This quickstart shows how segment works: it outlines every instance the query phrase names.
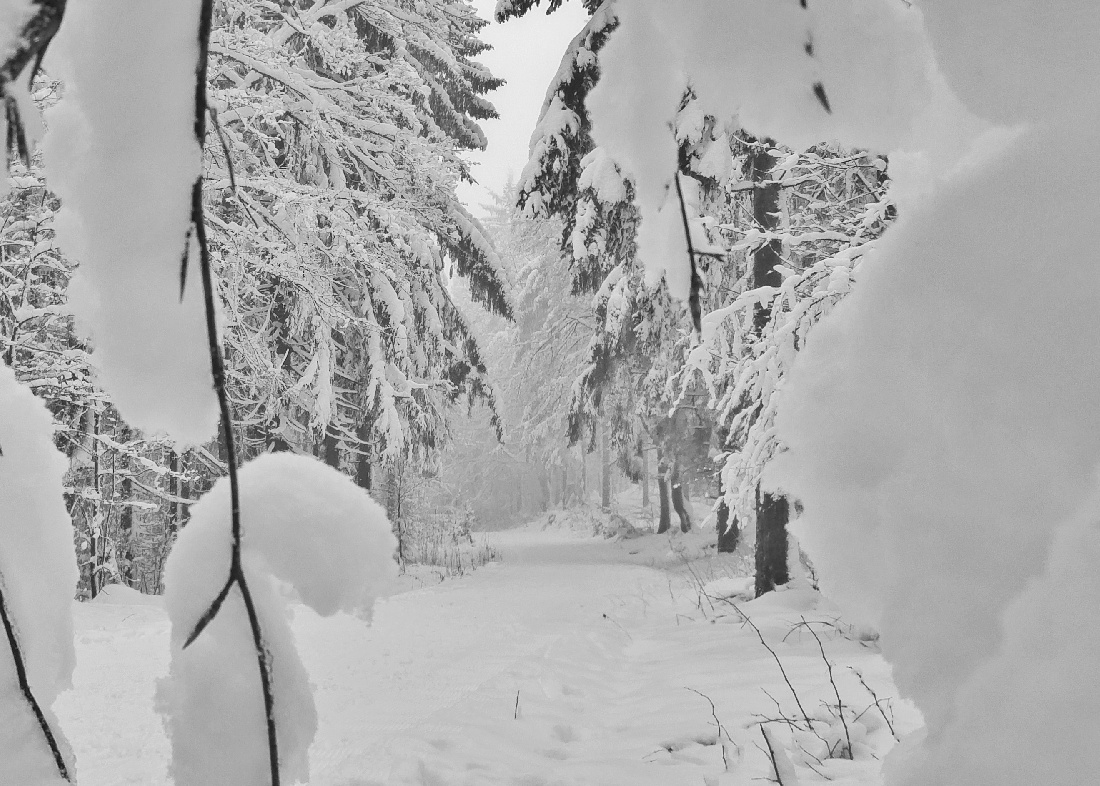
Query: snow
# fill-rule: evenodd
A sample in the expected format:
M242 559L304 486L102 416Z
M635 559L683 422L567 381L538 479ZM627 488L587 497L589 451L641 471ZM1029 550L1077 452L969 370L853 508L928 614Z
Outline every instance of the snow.
M590 97L595 139L636 183L642 220L639 251L651 273L682 281L684 254L671 250L675 229L665 214L675 165L671 127L686 83L706 111L795 149L824 139L888 154L901 219L866 258L847 300L814 331L785 385L777 422L779 441L791 449L770 471L770 482L804 502L806 515L797 528L829 593L863 620L877 627L899 686L925 713L928 733L891 758L889 784L1084 782L1092 779L1083 755L1100 741L1100 724L1085 707L1094 698L1076 671L1060 664L1100 642L1089 622L1094 589L1081 572L1092 547L1098 512L1085 503L1097 487L1096 413L1087 403L1100 385L1100 364L1090 332L1100 289L1094 254L1098 186L1096 60L1090 36L1098 9L1009 2L993 10L936 0L915 7L883 0L777 5L725 2L640 1L619 8L620 29L601 53L602 80ZM829 96L828 113L808 88L817 82ZM1021 766L1019 751L1037 747L1045 754ZM1072 161L1073 178L1058 174L1056 159ZM979 118L1007 124L1029 121L1033 126L993 127ZM1019 715L1007 728L989 719ZM796 55L810 41L813 57Z
M621 24L600 54L601 79L588 97L593 138L635 183L641 222L638 238L639 254L652 280L666 274L673 296L686 299L690 273L672 181L678 165L674 127L687 86L696 95L690 114L706 113L762 139L770 138L798 151L816 143L838 140L850 146L891 154L892 173L911 173L903 194L923 194L926 182L940 179L970 152L975 139L987 128L958 102L938 72L918 8L895 0L843 0L809 4L807 11L799 3L763 4L747 0L638 0L616 8ZM727 175L728 161L718 152L703 170ZM818 82L824 86L831 111L826 111L811 87ZM807 40L813 43L813 57L805 54Z
M49 72L66 83L62 100L45 114L49 129L43 146L50 187L63 201L56 219L57 239L65 254L81 264L69 287L69 302L81 328L92 336L99 380L129 424L152 433L164 432L181 443L200 444L212 437L219 417L212 382L196 243L188 245L192 186L201 169L201 151L194 138L195 84L199 0L153 0L137 3L126 0L74 0L67 5L64 22L49 52ZM189 259L187 285L180 303L180 266L186 249Z
M706 583L735 571L738 560L712 554L653 565L649 560L682 538L650 535L617 540L534 526L489 535L504 558L469 575L387 598L380 602L372 625L346 614L324 619L305 607L292 605L290 620L316 699L318 731L309 753L312 786L567 784L658 786L683 783L728 786L766 778L771 772L755 714L774 716L777 708L761 689L763 685L789 713L796 709L773 659L730 604L702 599L693 573ZM77 605L79 663L74 690L59 709L83 763L83 786L166 786L164 766L168 744L149 705L155 678L168 668L168 620L156 606ZM845 698L858 713L873 703L847 665L854 666L878 694L898 730L904 734L919 724L919 716L895 695L886 664L873 648L844 637L826 624L840 612L817 594L782 593L781 602L741 604L777 652L809 711L827 715L820 702L832 698L823 661L813 638L791 627L802 619L815 620ZM879 762L869 756L855 760L825 759L825 771L843 786L879 784ZM818 780L809 766L820 767L781 724L771 724L804 784ZM894 744L884 721L865 712L868 748L880 756ZM726 744L720 745L706 696L714 702Z
M935 41L936 57L952 88L975 113L1002 124L1024 120L1042 122L1069 114L1085 122L1097 111L1094 74L1100 69L1100 54L1095 45L1095 33L1100 27L1100 9L1093 3L1070 0L1041 5L1023 0L1007 0L988 7L945 0L922 0L921 6L931 38Z
M309 781L307 753L318 723L311 690L272 578L285 582L307 606L325 617L344 610L369 621L375 601L396 575L396 543L383 509L345 475L312 458L286 453L261 455L241 468L242 559L270 662L281 771L287 783ZM221 479L192 509L192 517L176 544L165 567L166 608L172 623L172 656L170 676L159 684L156 700L172 742L172 772L177 785L266 784L269 778L265 713L252 634L239 587L234 587L217 617L186 650L181 647L228 578L231 546L229 482Z
M72 543L71 524L61 492L67 462L52 444L53 424L49 411L27 388L19 384L10 368L0 363L0 496L0 588L26 669L29 684L64 752L68 745L49 708L60 692L70 686L74 660L71 602L78 577ZM6 634L0 633L0 758L3 762L0 784L54 784L59 778L52 755L34 717L19 688Z
M946 771L963 761L951 737L964 733L970 748L1003 744L980 736L1006 733L981 722L969 700L995 662L1016 675L1000 688L1003 701L1048 674L1043 659L1011 654L1002 616L1043 568L1064 523L1072 520L1096 483L1094 473L1100 450L1087 435L1100 426L1100 415L1081 400L1100 385L1100 358L1085 326L1099 308L1100 273L1086 249L1094 248L1100 162L1095 130L1033 131L997 160L943 192L926 209L905 214L878 247L879 261L866 264L850 296L818 327L790 378L780 406L779 436L791 449L774 470L773 480L801 497L807 512L798 534L813 556L828 592L878 627L900 688L918 701L929 722L928 765ZM1085 586L1079 596L1069 594L1054 620L1032 620L1032 632L1016 631L1015 636L1034 641L1043 624L1060 627L1064 647L1081 635L1096 645L1087 630L1065 635L1082 624L1089 601ZM1050 149L1073 150L1079 179L1072 189L1047 164ZM1035 782L1011 757L989 772L1003 785ZM1065 736L1051 732L1046 745L1068 757ZM1076 718L1099 741L1100 725L1084 716ZM940 783L915 775L898 783Z

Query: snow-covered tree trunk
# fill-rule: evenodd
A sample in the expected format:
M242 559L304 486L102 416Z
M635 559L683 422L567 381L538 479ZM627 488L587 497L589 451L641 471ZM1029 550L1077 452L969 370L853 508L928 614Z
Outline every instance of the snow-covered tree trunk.
M657 533L662 534L668 531L671 526L670 483L669 479L670 467L663 458L659 456L657 471L657 479L659 495L659 516Z
M670 496L673 507L679 519L681 531L685 533L691 531L692 523L688 503L689 488L681 470L680 464L677 460L673 462L670 478Z

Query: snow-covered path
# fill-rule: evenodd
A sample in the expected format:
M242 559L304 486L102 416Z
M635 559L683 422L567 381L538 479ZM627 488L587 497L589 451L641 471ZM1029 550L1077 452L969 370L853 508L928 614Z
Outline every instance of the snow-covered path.
M655 537L617 542L578 538L569 534L518 530L493 536L505 560L464 577L397 595L380 603L371 627L349 616L325 619L296 607L293 627L316 690L320 729L311 753L312 783L321 786L415 784L618 785L733 784L766 774L768 762L756 747L760 731L747 725L753 713L777 713L760 686L787 703L775 663L751 633L731 614L700 607L689 576L641 564L669 546ZM153 706L154 682L167 671L168 623L153 600L147 605L82 604L76 610L78 665L75 690L64 695L55 708L77 751L80 782L83 786L164 785L168 746ZM788 673L810 702L825 688L821 655L796 642L779 643ZM855 641L827 641L830 658L857 665L886 696L892 692L882 660ZM839 783L877 783L877 761L863 762L827 760L822 768ZM767 633L767 619L786 632L790 620L812 609L760 608L758 621ZM722 751L708 701L689 688L711 697L732 739ZM697 570L715 569L714 558L696 563Z

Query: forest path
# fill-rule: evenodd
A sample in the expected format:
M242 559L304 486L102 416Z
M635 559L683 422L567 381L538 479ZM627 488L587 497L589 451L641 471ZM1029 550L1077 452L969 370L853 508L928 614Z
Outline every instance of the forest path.
M320 729L311 751L311 783L317 786L449 786L506 784L517 786L664 786L744 783L766 774L768 762L755 747L760 731L749 725L752 712L775 712L761 685L775 696L784 688L773 662L735 615L700 606L697 586L664 536L617 542L524 528L491 536L504 560L461 577L380 601L372 625L344 615L326 619L295 606L292 624L315 690ZM153 704L154 681L167 672L168 622L155 599L144 605L81 604L76 607L78 665L75 690L63 695L54 708L76 751L81 786L165 785L169 747ZM808 699L823 691L821 655L794 641L780 645L791 679L804 686ZM779 637L800 614L811 613L817 601L790 593L786 605L759 606L761 626L771 620ZM881 686L888 678L880 658L851 641L828 642ZM838 783L874 784L879 763L839 762ZM693 689L712 698L731 735L723 755L708 702ZM733 564L710 557L695 563L696 572L729 573ZM682 569L670 571L645 563L676 564Z

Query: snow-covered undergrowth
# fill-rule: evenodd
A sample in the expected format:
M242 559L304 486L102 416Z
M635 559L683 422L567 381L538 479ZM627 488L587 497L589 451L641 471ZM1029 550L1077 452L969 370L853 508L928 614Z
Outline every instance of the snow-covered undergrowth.
M642 531L626 517L615 511L606 511L595 505L588 504L564 509L558 509L545 512L534 521L526 526L544 530L568 532L580 535L616 539L637 537Z
M402 524L399 537L403 572L411 572L416 575L427 574L434 575L440 580L463 575L500 558L499 554L483 534L472 531L466 521L455 516L441 515L417 517Z
M760 601L743 602L747 581L725 555L689 559L690 571L650 566L649 554L669 549L669 537L649 535L621 541L525 527L490 535L504 559L471 574L387 598L378 604L372 625L343 613L324 620L305 606L292 604L289 621L316 697L317 734L308 752L312 786L486 786L523 784L625 786L740 786L769 778L773 767L759 726L766 724L803 783L820 782L819 771L843 786L878 786L880 761L898 736L918 726L921 719L909 705L897 702L888 669L872 641L863 641L828 600L806 588L776 593ZM57 708L81 760L82 786L165 786L169 743L151 704L154 681L168 669L169 620L157 605L121 605L122 597L76 607L78 665L75 690L63 696ZM844 758L850 737L854 760ZM760 630L765 647L742 613Z

